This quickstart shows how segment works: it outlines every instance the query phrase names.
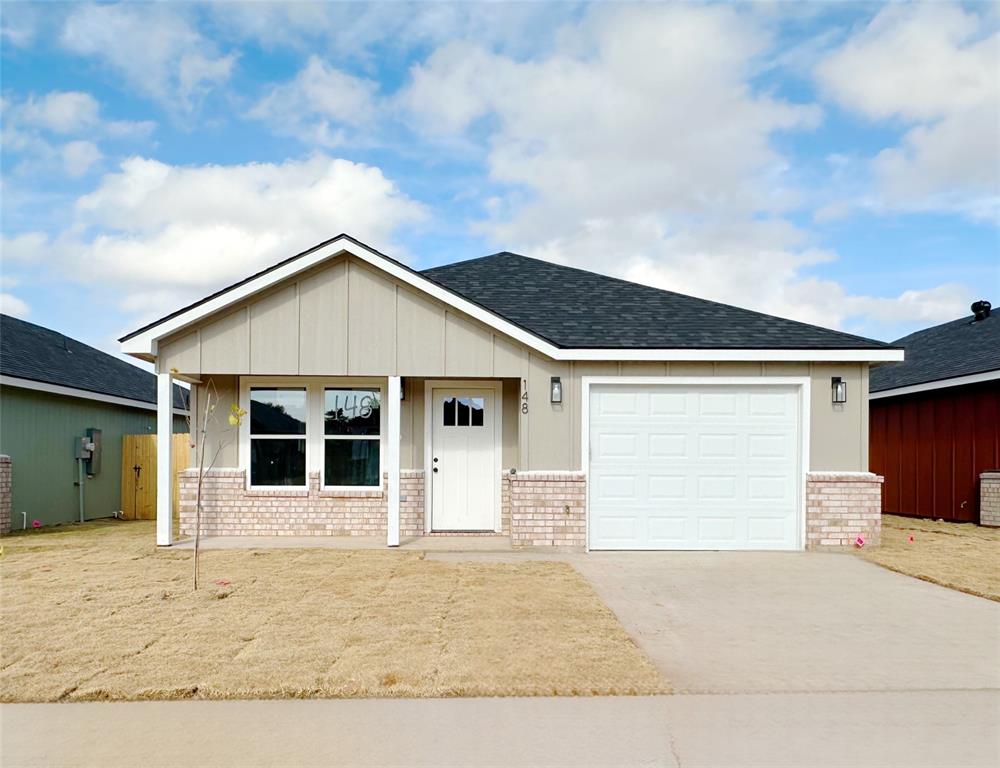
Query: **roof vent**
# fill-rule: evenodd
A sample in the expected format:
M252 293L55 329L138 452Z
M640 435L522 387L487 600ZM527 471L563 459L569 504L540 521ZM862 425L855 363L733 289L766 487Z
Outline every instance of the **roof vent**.
M974 322L983 320L987 318L991 315L991 303L986 300L980 300L975 302L971 305L971 309L974 315Z

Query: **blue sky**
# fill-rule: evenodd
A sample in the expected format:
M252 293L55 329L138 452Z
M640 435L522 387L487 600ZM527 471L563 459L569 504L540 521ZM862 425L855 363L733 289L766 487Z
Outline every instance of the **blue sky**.
M883 339L960 316L978 297L1000 302L1000 14L989 4L471 4L4 4L2 11L2 309L113 351L117 335L343 230L418 268L509 250Z

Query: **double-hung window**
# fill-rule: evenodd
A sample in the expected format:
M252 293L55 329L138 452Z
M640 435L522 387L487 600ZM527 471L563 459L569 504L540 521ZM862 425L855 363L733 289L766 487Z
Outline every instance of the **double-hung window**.
M306 456L308 393L306 387L250 387L249 437L250 459L249 463L250 485L257 487L306 487Z
M356 487L381 487L380 446L380 390L376 388L340 388L326 387L323 393L323 485L327 487L351 486Z

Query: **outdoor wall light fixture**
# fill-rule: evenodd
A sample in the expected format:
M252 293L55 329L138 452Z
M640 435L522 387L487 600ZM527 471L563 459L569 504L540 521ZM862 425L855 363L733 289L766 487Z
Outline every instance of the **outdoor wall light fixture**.
M835 404L842 404L847 402L847 383L840 377L832 377L831 381L832 397L832 402Z
M561 404L563 400L562 386L560 377L551 377L550 392L550 402L553 404Z

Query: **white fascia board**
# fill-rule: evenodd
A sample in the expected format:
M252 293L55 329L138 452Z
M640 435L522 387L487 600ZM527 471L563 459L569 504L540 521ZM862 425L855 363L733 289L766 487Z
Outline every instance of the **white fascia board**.
M390 275L398 280L487 325L556 361L830 361L885 362L903 360L903 350L881 349L836 350L748 349L566 349L560 348L371 250L346 238L340 238L319 249L294 260L158 324L120 344L122 353L138 356L157 355L157 341L235 303L248 298L341 253L347 253Z
M899 396L984 382L996 380L1000 380L1000 369L982 373L950 378L931 382L868 393L870 400Z
M595 361L727 361L772 362L782 361L799 362L894 362L903 360L903 350L899 349L729 349L723 348L701 349L674 349L566 349L558 350L560 354L553 356L558 360Z
M4 375L0 375L0 385L26 389L82 399L152 411L156 411L158 406L154 403L99 393L81 389ZM189 412L183 409L173 408L174 415L187 416Z

